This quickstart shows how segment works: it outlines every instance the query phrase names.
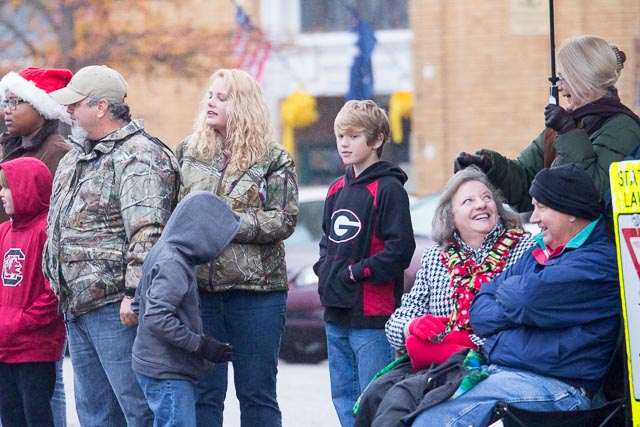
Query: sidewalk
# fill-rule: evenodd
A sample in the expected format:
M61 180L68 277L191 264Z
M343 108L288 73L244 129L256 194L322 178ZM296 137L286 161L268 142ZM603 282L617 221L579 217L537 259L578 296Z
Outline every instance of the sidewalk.
M331 402L329 381L328 362L326 361L316 365L290 364L281 361L279 365L278 384L278 399L283 416L283 427L338 427L339 423ZM73 396L73 376L70 358L66 357L64 363L64 377L67 400L67 427L80 427L75 410L75 404ZM232 369L230 369L229 388L225 407L224 420L224 427L240 427L238 403L235 394L232 377Z

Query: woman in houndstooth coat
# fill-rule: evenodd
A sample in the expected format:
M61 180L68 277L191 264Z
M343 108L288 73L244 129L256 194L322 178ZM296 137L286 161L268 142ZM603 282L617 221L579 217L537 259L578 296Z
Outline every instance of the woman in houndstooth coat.
M484 282L491 280L517 261L533 244L531 237L522 229L520 216L503 205L504 198L491 184L484 173L474 166L458 172L449 180L440 199L433 222L433 239L438 243L424 252L415 283L410 292L403 296L401 305L386 323L386 334L393 348L401 355L408 351L415 369L427 366L432 362L442 363L451 354L464 348L476 348L480 343L472 332L468 322L468 306Z

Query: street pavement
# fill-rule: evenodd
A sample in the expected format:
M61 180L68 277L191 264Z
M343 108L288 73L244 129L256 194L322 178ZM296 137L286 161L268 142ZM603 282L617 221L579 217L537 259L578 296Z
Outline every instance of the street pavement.
M280 361L278 379L278 399L283 417L283 427L339 427L339 423L331 402L328 365L327 361L317 364L290 364ZM73 376L70 358L66 357L64 363L64 376L67 401L68 427L79 427L73 396ZM229 389L227 395L224 418L224 427L240 427L240 418L238 404L233 387L232 370L230 369Z

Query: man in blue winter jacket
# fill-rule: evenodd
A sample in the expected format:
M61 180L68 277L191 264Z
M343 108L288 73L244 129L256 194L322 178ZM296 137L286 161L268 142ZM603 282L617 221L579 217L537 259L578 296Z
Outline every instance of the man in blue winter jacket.
M534 207L531 221L539 226L542 232L535 237L537 244L513 266L495 280L484 284L471 305L470 320L474 332L485 340L483 351L488 363L489 376L461 396L426 410L417 417L413 426L487 426L496 402L503 400L514 406L533 411L562 411L590 409L592 395L600 386L615 348L619 327L621 308L615 247L605 235L605 222L601 217L598 193L588 174L578 164L568 164L550 169L543 169L536 176L530 190Z

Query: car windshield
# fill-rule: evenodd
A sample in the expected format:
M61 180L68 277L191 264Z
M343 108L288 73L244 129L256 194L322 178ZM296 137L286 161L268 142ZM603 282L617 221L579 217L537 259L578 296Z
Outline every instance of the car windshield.
M435 193L418 199L411 204L410 211L413 229L415 235L429 238L431 236L433 219L438 202L440 198L440 193Z
M324 200L313 200L299 203L299 211L296 228L292 235L285 241L286 247L291 247L299 245L319 242L322 236L322 220Z

